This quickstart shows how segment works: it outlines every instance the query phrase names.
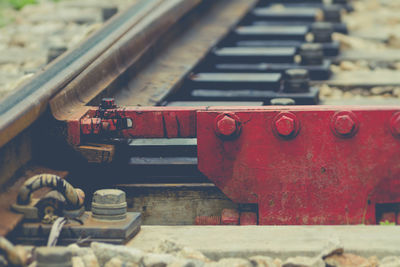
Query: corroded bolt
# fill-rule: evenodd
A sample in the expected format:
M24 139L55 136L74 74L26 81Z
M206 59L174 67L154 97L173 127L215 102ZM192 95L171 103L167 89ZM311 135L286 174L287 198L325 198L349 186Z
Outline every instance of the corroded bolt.
M304 65L320 65L323 63L324 55L322 45L318 43L306 43L302 45L301 45L299 53L301 57L301 64Z
M115 103L115 99L113 98L103 98L101 101L100 107L103 109L109 109L114 108L116 107Z
M224 136L232 136L236 132L238 128L237 121L233 118L227 115L225 115L217 121L216 128L217 133Z
M284 84L284 92L291 93L308 92L309 90L309 73L307 69L289 69L285 71L284 79L285 77Z
M295 132L295 123L294 119L284 115L275 122L275 126L278 133L283 136L289 136Z
M94 193L92 201L92 216L97 219L104 220L121 220L126 218L127 206L126 199L126 195L124 191L116 189L101 189L103 190L98 190Z
M334 126L337 133L343 135L347 135L351 134L354 130L356 125L353 119L348 115L341 115L337 117L334 123Z
M334 31L334 27L333 27L332 23L326 22L316 22L312 24L311 29L312 34L313 32L314 39L314 43L330 43L332 40L332 35ZM321 51L323 54L322 48L321 46Z

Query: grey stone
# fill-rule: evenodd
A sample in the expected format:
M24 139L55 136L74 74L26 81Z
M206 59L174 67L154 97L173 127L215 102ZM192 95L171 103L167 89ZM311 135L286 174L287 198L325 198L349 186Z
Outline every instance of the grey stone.
M66 247L40 247L35 250L37 262L39 267L42 264L55 264L64 263L65 266L69 266L68 265L72 266L72 254L70 250Z
M319 257L315 257L311 258L312 257L308 257L296 256L298 257L293 257L289 258L283 263L282 267L325 267L325 264L323 260Z
M181 249L176 255L179 257L190 259L207 262L208 262L212 261L208 258L202 253L201 252L188 247L185 247Z
M379 267L400 267L400 257L392 256L391 256L383 258L380 262Z
M252 263L249 261L244 259L238 258L225 258L220 260L217 262L207 263L203 266L208 267L253 267Z
M74 256L76 257L72 257L72 266L75 267L86 267L84 262L83 261L81 257Z
M165 267L175 261L176 259L175 257L169 254L147 253L143 258L143 260L142 262L145 267Z
M71 252L74 257L79 257L83 262L85 267L98 267L100 266L94 253L92 249L91 248L83 247L79 247L79 246L75 244L72 244L68 246L68 248Z
M182 250L183 246L182 246L175 241L168 239L164 239L162 240L151 250L155 253L176 253Z
M91 242L91 247L93 251L96 256L101 267L107 262L116 257L123 261L139 264L141 261L144 255L143 251L134 248L118 245L113 245L95 242Z
M174 261L167 265L167 267L200 267L204 266L205 263L201 261L198 261L190 259L179 259L179 258L175 260Z
M344 247L342 243L340 242L339 238L335 237L334 238L330 238L325 245L320 255L320 257L324 259L325 258L332 255L337 254L343 254L344 252Z
M354 254L348 253L344 253L339 255L337 254L332 255L326 258L325 257L325 262L328 266L335 267L374 267L378 266L378 261L375 256L368 259L365 258Z
M256 267L276 267L276 265L274 261L271 257L263 256L254 256L249 258L250 262Z
M113 258L104 265L104 267L139 267L140 265L136 263L129 262L125 262L118 258Z

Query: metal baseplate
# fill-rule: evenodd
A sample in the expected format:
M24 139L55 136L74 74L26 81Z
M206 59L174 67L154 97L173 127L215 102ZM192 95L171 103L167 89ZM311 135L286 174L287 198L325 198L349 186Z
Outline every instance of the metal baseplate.
M78 119L68 122L70 143L75 146L89 142L93 139L111 140L110 137L131 139L136 138L197 138L198 162L198 169L216 185L227 196L236 203L258 203L258 224L376 224L376 205L400 202L400 111L399 107L305 106L274 106L272 107L212 107L181 108L165 107L113 107L108 111L109 117L99 117L99 108L92 107ZM118 125L119 120L130 121L130 126L123 129L109 126L110 122Z
M112 221L98 220L92 217L92 212L86 212L78 219L70 219L62 228L57 245L65 245L77 242L81 244L89 243L94 241L111 243L116 244L123 244L129 240L140 231L141 221L141 214L134 212L126 212L126 219ZM52 226L51 224L45 224L37 222L25 222L15 229L15 233L12 237L17 243L35 245L46 245Z

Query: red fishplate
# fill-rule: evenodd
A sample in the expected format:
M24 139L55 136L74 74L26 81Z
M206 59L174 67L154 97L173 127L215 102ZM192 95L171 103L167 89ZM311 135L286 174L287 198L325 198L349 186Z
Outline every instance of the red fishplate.
M130 107L113 109L112 114L119 118L129 119L132 123L132 128L115 131L116 136L126 138L146 138L163 137L168 138L197 137L198 147L198 168L203 173L232 200L238 203L258 203L259 224L372 224L376 223L375 212L375 204L400 202L400 109L396 107L372 107L368 108L352 107L310 106L274 107L167 108L163 107L144 108ZM101 131L89 134L82 129L77 132L76 122L71 122L70 139L75 146L95 134L101 134ZM94 107L79 121L95 118L98 110Z

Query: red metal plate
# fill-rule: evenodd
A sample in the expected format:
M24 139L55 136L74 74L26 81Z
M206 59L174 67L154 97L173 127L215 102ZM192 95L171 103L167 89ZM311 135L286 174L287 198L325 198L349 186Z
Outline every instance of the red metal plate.
M393 118L398 109L384 108L350 108L343 110L339 107L315 107L306 107L243 109L239 108L199 110L197 117L198 158L199 169L223 191L232 200L239 203L259 203L259 224L375 224L375 203L385 203L400 202L400 141L393 132ZM215 131L215 118L226 112L233 113L240 120L241 128L240 134L234 139L221 138ZM296 128L293 135L283 136L277 133L275 122L282 112L290 112ZM344 114L350 114L354 125L341 117ZM338 116L342 121L336 122Z

